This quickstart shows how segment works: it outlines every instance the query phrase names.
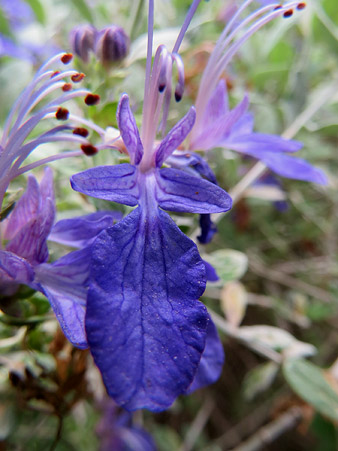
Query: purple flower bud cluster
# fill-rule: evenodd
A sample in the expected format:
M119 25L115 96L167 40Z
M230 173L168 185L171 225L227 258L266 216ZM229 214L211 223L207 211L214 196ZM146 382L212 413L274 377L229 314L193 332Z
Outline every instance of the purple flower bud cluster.
M101 30L97 30L94 26L88 24L75 27L72 31L70 37L72 51L86 63L88 63L90 58L90 52L94 53L103 66L109 66L112 64L121 62L128 55L130 40L123 28L113 25L106 27Z

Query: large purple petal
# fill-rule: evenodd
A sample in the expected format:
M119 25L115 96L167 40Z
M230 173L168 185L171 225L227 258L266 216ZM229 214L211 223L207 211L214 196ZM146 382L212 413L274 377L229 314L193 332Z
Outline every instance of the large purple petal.
M191 130L195 122L196 114L194 107L191 107L187 114L172 128L166 136L161 142L156 152L156 166L160 167L163 163L178 147L185 139Z
M102 211L75 218L60 220L54 226L51 233L48 238L49 240L69 246L81 248L87 246L92 243L100 232L113 225L115 221L122 219L122 213L117 211Z
M254 126L254 117L252 113L248 112L247 111L233 126L231 132L231 136L238 136L250 134L252 133Z
M138 130L135 119L129 105L129 98L127 94L123 94L121 98L118 106L117 115L117 120L123 141L127 149L130 156L130 160L132 164L139 164L142 158L143 152L143 147Z
M187 391L187 395L198 389L216 382L219 378L224 364L224 351L218 335L217 330L213 322L210 317L208 325L206 343L198 369L194 379Z
M205 127L207 127L214 123L214 121L217 121L220 117L225 115L229 111L227 90L225 81L222 78L218 83L210 98L204 114Z
M159 210L148 215L139 207L117 224L99 235L93 245L92 274L93 278L88 294L86 318L86 327L88 342L95 361L100 370L109 395L120 405L129 410L145 408L155 411L160 411L170 406L177 396L186 390L192 381L204 348L208 317L205 307L197 300L205 289L205 268L194 243L185 236L166 213Z
M36 275L35 282L39 284L49 301L65 335L73 345L83 349L88 347L84 326L85 310L89 272L90 252L90 248L86 248L82 250L72 252L61 258L52 264L44 264L38 265L35 269Z
M264 153L269 152L275 153L278 152L295 152L299 150L303 147L303 143L293 140L288 140L276 135L257 133L250 133L237 136L232 135L221 143L225 147L249 154L254 151L256 155L260 152Z
M135 166L126 163L115 166L99 166L74 175L71 178L71 184L73 189L80 192L88 195L94 197L133 206L137 205L138 201L139 193L137 182L137 172Z
M222 189L216 185L206 180L190 175L183 171L170 168L166 168L158 171L156 175L157 180L156 193L156 198L161 208L167 210L181 212L204 213L214 213L228 211L232 205L232 201L229 195Z
M34 218L37 214L39 209L40 201L39 186L37 181L35 177L29 174L26 190L17 203L14 209L9 216L4 235L4 239L11 240L15 236L18 231Z
M302 159L280 153L262 152L258 152L256 153L252 152L249 154L261 160L263 162L273 171L279 175L284 177L316 183L324 185L328 183L325 173L321 170L313 166L306 161Z
M245 114L249 104L248 96L246 96L235 108L216 119L208 126L203 127L200 133L195 135L196 136L189 146L193 150L208 150L212 148L222 146L224 141L231 133L234 126Z

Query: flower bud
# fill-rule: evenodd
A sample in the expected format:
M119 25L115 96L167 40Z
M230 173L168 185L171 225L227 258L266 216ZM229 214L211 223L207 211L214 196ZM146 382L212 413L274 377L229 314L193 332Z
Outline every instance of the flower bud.
M125 58L129 50L129 38L123 29L123 28L113 25L101 30L98 35L96 43L95 53L100 60L103 65L106 66L120 61Z
M96 38L98 31L91 25L81 25L74 28L70 35L70 39L73 52L79 56L87 64L89 60L89 52L94 50Z

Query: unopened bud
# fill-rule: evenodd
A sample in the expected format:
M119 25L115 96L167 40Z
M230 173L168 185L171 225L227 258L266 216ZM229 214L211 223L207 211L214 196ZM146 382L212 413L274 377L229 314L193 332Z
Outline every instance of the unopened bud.
M113 25L112 26L105 28L98 33L95 50L96 55L100 59L101 63L105 66L118 62L125 58L129 50L129 45L130 43L129 38L123 29L123 28Z
M80 57L87 64L89 60L89 55L90 51L94 51L95 43L97 34L97 30L91 25L80 25L82 26L75 27L72 31L70 35L70 39L72 48L74 53Z

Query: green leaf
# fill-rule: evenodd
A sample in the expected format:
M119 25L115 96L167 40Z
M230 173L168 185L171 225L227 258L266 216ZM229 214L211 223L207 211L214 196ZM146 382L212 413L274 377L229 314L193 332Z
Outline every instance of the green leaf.
M87 4L85 0L71 0L74 6L82 16L84 19L90 23L93 23L93 17L90 9Z
M40 0L25 0L29 5L31 8L38 22L39 22L44 25L46 22L46 18L45 11Z
M203 255L203 258L208 262L215 268L217 273L223 284L232 281L240 279L246 271L248 266L248 260L247 256L243 253L235 250L227 249L223 249L211 253L207 255Z
M283 368L284 376L291 387L297 394L300 397L311 405L320 413L324 416L334 421L338 421L338 395L326 380L323 370L317 366L303 359L290 359L285 361Z

